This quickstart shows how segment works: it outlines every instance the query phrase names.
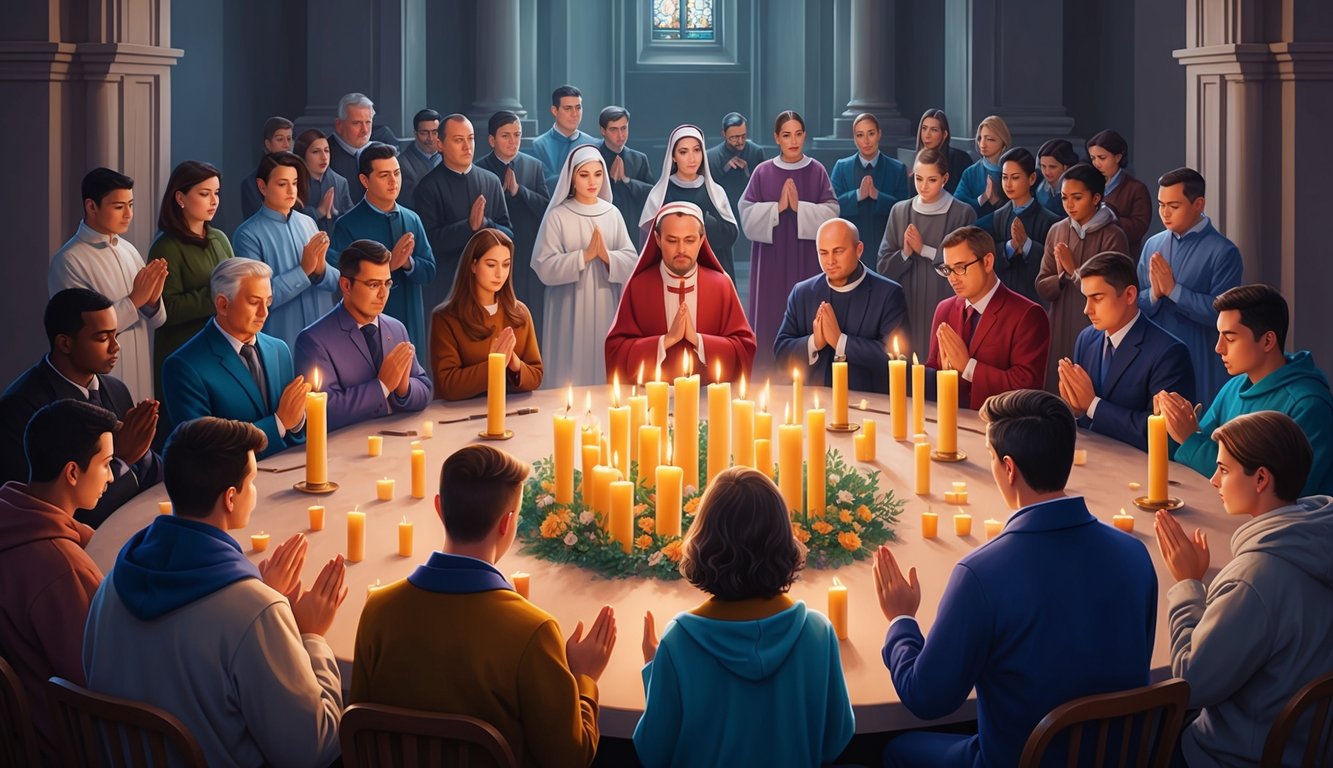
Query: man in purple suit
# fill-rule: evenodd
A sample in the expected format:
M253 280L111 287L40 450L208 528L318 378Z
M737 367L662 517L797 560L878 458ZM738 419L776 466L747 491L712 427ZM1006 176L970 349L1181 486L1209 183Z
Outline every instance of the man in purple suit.
M390 265L391 254L382 244L368 239L353 241L339 256L341 302L298 335L295 346L296 369L310 378L317 368L328 398L329 427L335 429L367 419L405 411L421 411L431 399L432 383L417 359L403 322L382 313L392 285Z

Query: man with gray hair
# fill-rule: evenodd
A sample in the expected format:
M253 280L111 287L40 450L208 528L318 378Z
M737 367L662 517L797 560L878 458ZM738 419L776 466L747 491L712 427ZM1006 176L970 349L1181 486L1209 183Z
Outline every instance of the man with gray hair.
M373 101L362 93L352 92L341 97L334 123L334 131L330 136L330 167L345 178L354 181L359 174L358 165L360 152L373 140L398 147L396 135L386 126L374 127L375 110ZM348 190L354 203L359 203L364 196L364 187L351 182Z
M294 375L291 351L283 340L261 333L272 303L271 268L263 262L239 257L220 261L211 274L210 287L215 309L214 320L165 360L163 368L164 397L168 416L173 425L206 415L249 422L264 432L269 440L259 459L304 442L304 401L312 388L302 375Z

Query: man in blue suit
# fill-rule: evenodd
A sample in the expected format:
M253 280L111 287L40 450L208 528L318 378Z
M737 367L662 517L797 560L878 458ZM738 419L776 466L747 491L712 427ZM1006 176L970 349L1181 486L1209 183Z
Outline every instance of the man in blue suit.
M264 262L243 258L222 260L211 273L210 288L215 308L215 318L163 363L164 398L169 419L174 426L205 415L248 422L263 431L269 440L259 459L304 442L304 403L311 386L304 377L294 375L291 351L283 340L262 333L272 301L271 268Z
M786 311L774 345L775 357L783 371L796 367L808 371L805 380L831 386L832 361L846 359L849 389L886 393L888 386L887 346L891 335L902 323L906 313L905 302L900 284L881 276L860 262L864 248L855 225L844 219L835 218L823 223L817 232L817 247L822 273L797 283L788 298Z
M1192 402L1195 389L1195 378L1189 351L1183 343L1140 312L1138 304L1136 264L1128 255L1107 251L1092 257L1077 271L1086 300L1085 313L1092 323L1076 339L1074 359L1058 360L1059 394L1076 414L1079 425L1147 451L1147 418L1153 411L1153 397L1159 392L1179 392Z
M915 617L922 597L914 568L905 578L889 547L881 546L875 557L875 581L881 609L890 622L882 655L901 701L916 716L929 721L955 711L975 687L979 735L908 733L891 740L885 749L885 766L1016 766L1029 732L1051 709L1074 698L1147 685L1156 623L1158 579L1143 543L1093 518L1082 498L1063 493L1072 462L1077 427L1068 406L1053 394L1037 390L1016 390L992 396L982 405L991 473L1013 513L1000 534L963 557L954 568L939 605L929 638L924 637Z
M342 251L339 258L341 302L298 335L295 347L297 370L304 372L319 370L328 396L328 421L331 429L398 412L423 410L431 399L432 381L417 360L404 323L382 313L393 284L390 266L391 252L381 244L371 240L356 240Z
M882 241L890 211L897 202L910 198L915 193L909 189L906 168L902 163L880 152L881 129L877 117L869 112L855 116L852 128L853 136L858 152L854 155L840 159L836 162L830 175L831 184L839 202L840 216L853 222L861 233L862 240L877 244ZM876 267L877 250L872 250L865 258L866 267L873 271Z

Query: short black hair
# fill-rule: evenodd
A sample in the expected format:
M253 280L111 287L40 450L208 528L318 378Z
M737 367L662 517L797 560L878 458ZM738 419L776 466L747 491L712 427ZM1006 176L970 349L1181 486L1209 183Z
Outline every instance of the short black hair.
M513 123L517 123L521 122L519 117L516 113L506 110L501 110L492 114L488 121L487 127L488 135L494 136L500 128Z
M1129 160L1129 147L1123 136L1113 129L1106 129L1096 134L1086 142L1085 149L1089 151L1094 147L1099 147L1114 155L1122 155L1118 166L1122 168L1127 167Z
M262 138L267 141L273 138L277 131L287 129L293 129L293 122L285 117L279 116L274 116L269 118L264 122Z
M438 121L442 119L440 113L432 109L427 108L419 111L413 116L413 128L414 132L419 129L421 122Z
M398 151L394 146L376 141L371 141L361 151L358 157L358 174L370 177L373 172L373 161L391 159L397 157Z
M262 452L267 445L266 434L251 423L208 416L187 421L177 426L168 439L163 454L164 482L175 515L190 518L208 517L218 498L230 487L240 488L247 474L249 454Z
M367 262L378 264L388 264L391 259L391 252L382 244L376 241L367 239L362 239L351 242L338 256L338 267L341 278L351 280L359 275L361 264Z
M999 159L1001 168L1007 163L1012 162L1018 164L1024 173L1029 176L1035 174L1037 169L1036 160L1028 149L1021 147L1013 147L1004 152Z
M1066 169L1060 180L1062 186L1066 180L1073 180L1084 184L1091 193L1104 197L1106 180L1105 176L1091 165L1086 163L1078 163Z
M747 125L747 120L741 113L733 111L726 114L722 120L722 128L723 132L734 127L743 127Z
M531 470L530 466L516 459L507 453L488 445L475 444L463 447L447 458L441 467L439 479L440 511L447 538L459 542L475 542L484 539L504 514L517 508L523 485Z
M303 159L292 152L284 151L265 154L256 169L256 179L268 184L272 171L281 166L294 168L297 172L297 184L298 208L304 205L304 201L308 199L309 175L308 169Z
M49 299L44 311L44 325L50 348L54 349L56 338L61 335L75 336L84 326L83 313L101 311L114 306L110 299L96 291L84 288L67 288L58 292Z
M1284 350L1289 323L1289 313L1287 301L1277 289L1265 284L1256 283L1234 287L1220 294L1213 302L1213 308L1218 312L1235 310L1239 312L1241 324L1250 329L1256 341L1270 331L1274 333L1279 350Z
M91 200L96 204L100 206L104 198L110 193L116 190L125 189L129 190L133 188L134 182L132 178L116 171L103 167L98 167L87 173L84 177L81 184L81 201Z
M565 84L553 89L551 97L551 105L559 108L561 99L567 97L573 97L582 98L582 93L576 86Z
M623 118L630 119L630 113L623 107L613 105L605 107L599 114L599 126L604 129L612 122Z
M1206 182L1204 178L1197 170L1187 167L1182 167L1170 171L1159 177L1158 182L1159 187L1168 187L1183 184L1183 191L1187 199L1192 202L1205 195L1206 189Z
M1050 139L1042 144L1039 148L1037 154L1038 160L1042 157L1051 157L1061 164L1067 167L1078 164L1080 160L1071 142L1065 139Z
M28 483L45 483L56 479L67 464L73 460L82 471L86 471L92 458L97 454L102 434L115 432L119 421L114 413L84 400L62 399L49 403L35 412L26 425L23 437L24 449L29 467Z
M1021 389L990 396L983 404L978 415L987 423L987 441L997 458L1010 457L1028 486L1040 493L1064 490L1071 470L1076 436L1076 421L1068 405L1056 395L1041 390Z
M1114 251L1105 251L1092 256L1077 269L1078 279L1097 276L1102 278L1115 289L1117 295L1122 295L1129 286L1138 286L1136 262L1126 254Z

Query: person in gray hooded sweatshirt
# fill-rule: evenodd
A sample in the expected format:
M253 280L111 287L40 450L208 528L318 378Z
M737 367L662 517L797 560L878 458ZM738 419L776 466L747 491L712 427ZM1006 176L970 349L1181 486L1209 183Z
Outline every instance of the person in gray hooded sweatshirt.
M1329 542L1333 540L1333 498L1320 495L1297 499L1312 465L1312 450L1302 430L1290 417L1275 411L1261 411L1236 417L1212 433L1219 450L1211 484L1218 489L1228 515L1251 515L1232 535L1233 560L1221 568L1207 588L1201 583L1209 564L1209 544L1201 530L1188 537L1178 522L1163 510L1157 513L1155 527L1163 558L1177 582L1167 593L1172 649L1172 673L1190 683L1190 706L1201 710L1182 732L1179 755L1189 767L1257 765L1270 727L1285 703L1307 683L1333 670L1333 613L1326 609L1333 601L1333 560L1328 557ZM1298 728L1289 743L1282 764L1297 764L1305 746L1307 728Z

